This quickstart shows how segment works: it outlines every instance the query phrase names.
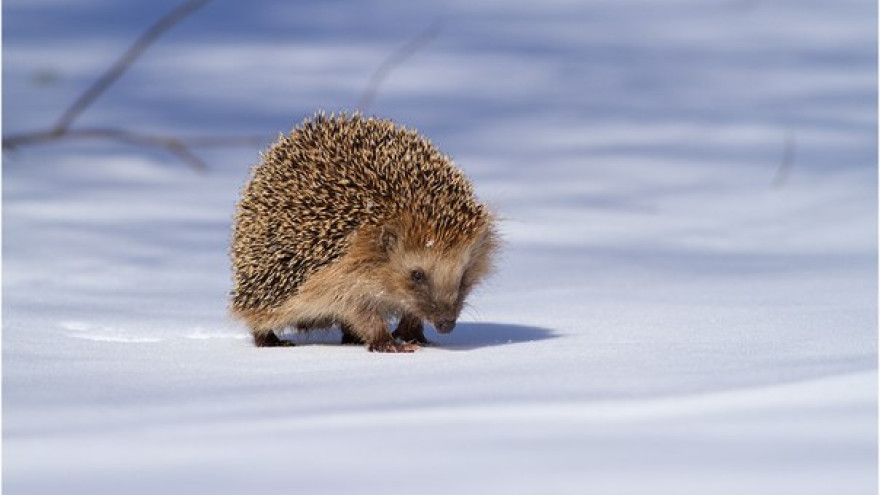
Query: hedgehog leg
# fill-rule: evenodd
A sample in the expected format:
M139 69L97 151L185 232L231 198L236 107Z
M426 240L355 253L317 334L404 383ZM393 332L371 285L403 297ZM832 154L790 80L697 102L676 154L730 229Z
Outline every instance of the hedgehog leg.
M355 334L350 324L346 323L341 323L340 328L342 332L342 338L341 345L363 345L367 343L365 341Z
M256 347L272 347L295 346L292 342L282 340L278 338L276 334L272 331L265 332L265 331L252 330L251 332L253 337L254 343Z
M419 346L415 344L397 342L388 331L386 322L382 316L376 313L363 310L349 319L351 333L365 342L370 352L407 353L417 351Z
M412 314L406 313L401 318L396 330L392 334L393 337L404 342L425 345L431 344L425 337L423 324L421 320Z

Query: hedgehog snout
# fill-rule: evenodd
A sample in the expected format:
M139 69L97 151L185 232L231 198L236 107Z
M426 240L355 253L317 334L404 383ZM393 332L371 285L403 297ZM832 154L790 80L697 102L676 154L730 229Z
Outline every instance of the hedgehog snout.
M432 310L428 313L429 319L439 333L450 333L455 326L455 322L458 318L458 314L460 310L459 306L453 303L446 303L434 302Z
M439 333L446 334L451 332L454 328L456 324L456 320L440 320L433 323L436 329Z
M449 307L444 307L441 311L435 312L433 316L430 319L432 324L439 333L445 334L449 333L454 329L458 315L457 308L451 306Z

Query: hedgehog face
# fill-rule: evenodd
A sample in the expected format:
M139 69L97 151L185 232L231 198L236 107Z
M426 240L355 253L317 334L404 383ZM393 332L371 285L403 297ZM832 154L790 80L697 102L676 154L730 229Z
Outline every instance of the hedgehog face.
M448 333L452 331L463 306L466 293L463 286L463 260L452 260L433 256L429 253L421 253L408 257L397 265L400 271L398 275L405 290L404 300L406 309L420 318L429 321L441 333Z
M474 243L458 247L445 247L435 246L430 242L420 244L421 249L412 249L413 242L386 242L387 256L383 272L384 287L400 311L409 313L429 322L441 333L448 333L452 331L468 296L474 285L484 277L489 268L491 251L495 246L489 240L493 233L487 229L479 235Z

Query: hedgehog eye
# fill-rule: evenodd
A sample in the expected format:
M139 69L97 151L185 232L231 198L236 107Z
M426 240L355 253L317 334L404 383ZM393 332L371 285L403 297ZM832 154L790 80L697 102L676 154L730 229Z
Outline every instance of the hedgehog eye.
M410 273L410 277L413 282L420 283L424 283L426 279L426 276L423 270L419 269L413 269Z

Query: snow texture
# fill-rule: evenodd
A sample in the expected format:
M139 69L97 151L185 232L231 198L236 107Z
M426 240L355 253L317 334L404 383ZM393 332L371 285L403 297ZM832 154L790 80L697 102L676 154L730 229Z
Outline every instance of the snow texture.
M266 135L265 145L196 150L213 168L201 176L164 152L98 142L61 142L3 155L3 487L6 494L306 493L543 494L873 494L877 493L877 8L872 0L589 1L303 2L215 0L165 36L76 123L167 134ZM315 110L351 109L384 58L435 22L440 34L389 74L369 111L423 131L468 173L481 197L500 212L505 246L496 275L473 296L458 328L449 336L428 332L438 345L410 355L384 355L337 344L338 332L299 336L297 348L256 349L226 311L230 277L227 254L234 203L261 148ZM150 23L179 2L8 0L4 3L3 134L45 127Z

